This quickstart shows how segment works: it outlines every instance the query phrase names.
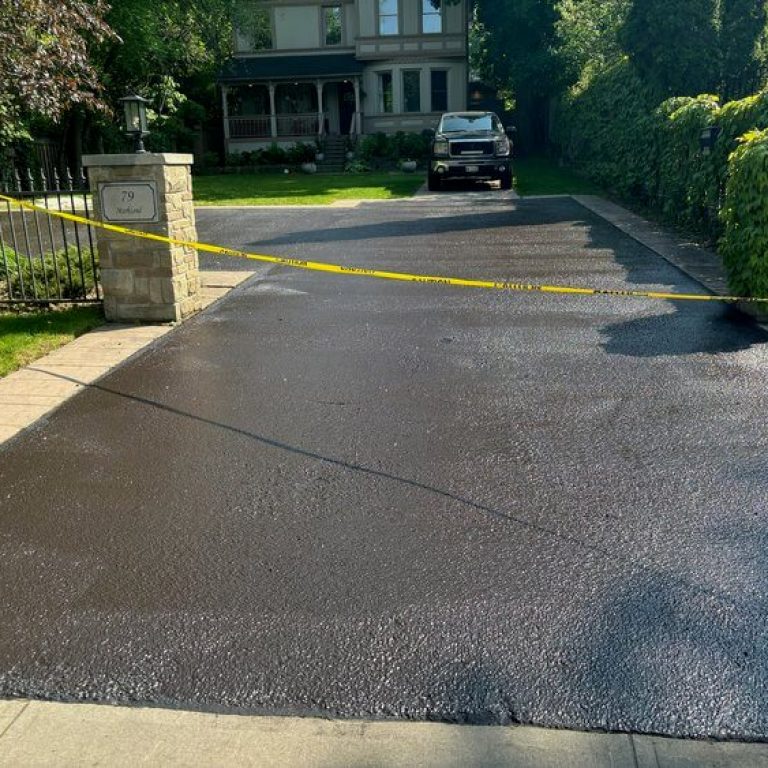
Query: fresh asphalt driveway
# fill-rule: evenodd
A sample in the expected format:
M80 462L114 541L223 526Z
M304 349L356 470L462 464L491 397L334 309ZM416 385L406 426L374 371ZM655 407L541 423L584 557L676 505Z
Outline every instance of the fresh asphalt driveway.
M83 393L0 451L0 695L151 704L211 710L504 723L768 740L768 433L766 429L767 335L717 305L504 293L326 275L266 267L240 289ZM698 291L684 275L570 199L509 201L492 194L454 195L348 209L199 211L200 239L262 252L404 271L605 287Z

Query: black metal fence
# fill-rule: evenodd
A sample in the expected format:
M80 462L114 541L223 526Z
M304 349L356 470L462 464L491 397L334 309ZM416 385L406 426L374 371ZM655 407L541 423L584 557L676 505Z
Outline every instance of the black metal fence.
M98 260L95 234L90 226L69 221L40 212L29 210L7 201L0 201L0 305L101 302ZM81 169L74 177L68 169L61 176L55 170L48 176L44 170L37 171L13 169L0 178L0 193L18 200L28 201L48 210L69 212L90 218L91 202L87 179Z

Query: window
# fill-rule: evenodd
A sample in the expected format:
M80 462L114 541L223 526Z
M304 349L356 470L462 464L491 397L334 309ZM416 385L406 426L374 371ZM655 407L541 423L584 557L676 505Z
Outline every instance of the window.
M421 72L418 70L405 70L403 73L403 84L404 112L421 112L421 97L420 88Z
M378 74L378 109L380 113L393 113L393 81L391 72L382 72Z
M431 73L431 111L436 112L446 112L448 109L448 72L445 70L433 70Z
M422 32L426 34L442 33L442 23L441 0L422 0Z
M399 0L378 0L379 24L379 34L383 36L399 34L398 5Z
M490 113L474 114L468 113L466 114L457 114L446 117L442 119L437 132L443 133L460 132L469 131L504 132L499 120L494 114Z
M342 44L342 6L323 6L324 40L326 46L337 46Z

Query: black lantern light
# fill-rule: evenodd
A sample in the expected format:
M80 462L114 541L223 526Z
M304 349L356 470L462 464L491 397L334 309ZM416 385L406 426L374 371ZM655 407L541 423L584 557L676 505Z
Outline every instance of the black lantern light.
M142 97L137 95L131 95L118 100L123 104L124 110L126 129L127 136L134 138L134 152L141 153L147 152L142 141L149 133L147 123L146 107L150 102Z

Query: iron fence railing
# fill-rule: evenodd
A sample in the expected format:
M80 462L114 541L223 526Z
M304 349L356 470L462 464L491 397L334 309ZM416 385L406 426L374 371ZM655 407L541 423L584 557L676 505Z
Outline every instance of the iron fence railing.
M31 211L8 201L0 201L0 305L25 304L81 303L101 301L98 258L95 235L91 226L68 221L36 211ZM13 169L0 179L0 190L6 196L33 203L46 209L71 212L90 218L91 202L87 179L81 169L74 177L68 169L61 176L55 170L49 178L43 170L37 171Z
M322 118L316 113L308 114L279 114L275 116L275 124L277 132L276 138L288 138L315 137L319 134L321 126L325 126L326 118L324 114ZM231 139L263 139L272 137L272 118L268 115L233 117L228 118L229 128L229 135Z

